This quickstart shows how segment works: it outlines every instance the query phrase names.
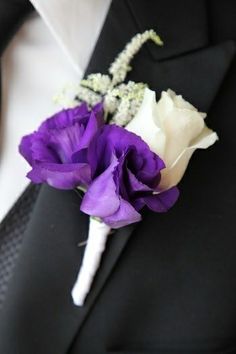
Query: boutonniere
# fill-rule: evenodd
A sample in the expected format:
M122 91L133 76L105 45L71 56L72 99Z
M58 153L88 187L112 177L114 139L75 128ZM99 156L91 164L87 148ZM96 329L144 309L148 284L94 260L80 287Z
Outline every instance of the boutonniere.
M34 183L45 183L59 189L80 189L83 194L80 210L90 216L89 232L82 264L72 291L73 304L82 306L90 289L100 263L107 239L114 229L141 221L143 208L147 208L158 213L166 212L175 204L179 195L178 184L183 176L192 154L197 148L206 149L217 140L217 134L208 128L204 121L206 114L200 112L188 102L171 90L164 91L157 102L155 93L144 83L125 82L126 75L131 68L130 64L132 59L146 41L151 40L158 45L162 45L161 39L152 29L135 36L110 66L108 75L91 74L74 89L73 99L68 101L66 94L61 94L56 98L67 107L44 121L35 133L23 137L19 148L20 152L32 167L27 176Z

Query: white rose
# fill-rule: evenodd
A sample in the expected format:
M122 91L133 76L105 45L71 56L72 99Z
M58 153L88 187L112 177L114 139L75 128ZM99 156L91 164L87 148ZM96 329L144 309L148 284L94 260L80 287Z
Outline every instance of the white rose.
M181 95L177 95L171 90L163 91L160 100L156 102L155 92L145 88L144 98L141 106L138 112L131 122L126 127L126 129L140 136L149 145L150 149L162 158L166 166L162 173L161 186L163 189L167 189L178 184L183 176L193 152L198 148L203 149L207 148L218 140L217 134L208 128L205 124L204 119L207 114L198 112L196 108L183 99Z

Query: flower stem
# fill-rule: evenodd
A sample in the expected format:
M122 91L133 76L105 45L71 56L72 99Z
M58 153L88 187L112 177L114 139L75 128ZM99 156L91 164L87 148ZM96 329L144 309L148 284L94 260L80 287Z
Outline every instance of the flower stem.
M73 287L72 291L72 295L73 301L76 306L83 306L87 295L89 293L92 283L100 264L103 251L104 251L107 239L109 234L110 234L111 228L103 222L91 217L90 219L88 239L81 267L76 281Z

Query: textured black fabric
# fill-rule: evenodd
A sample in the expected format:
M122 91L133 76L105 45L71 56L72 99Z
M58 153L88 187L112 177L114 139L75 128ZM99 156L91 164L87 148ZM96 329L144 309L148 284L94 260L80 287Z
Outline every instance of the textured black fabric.
M8 285L13 273L16 261L20 252L22 244L23 238L24 233L28 223L33 211L33 207L39 191L39 186L34 185L30 185L26 190L0 225L0 308L2 307L4 302L7 291Z
M79 211L80 199L73 191L60 191L44 186L40 190L24 235L22 249L0 318L0 353L9 354L78 354L130 353L181 354L223 354L236 352L236 286L235 195L235 107L236 79L235 62L230 66L235 51L233 42L227 41L235 39L234 26L235 2L219 1L216 7L213 1L161 1L153 0L148 2L141 0L119 0L113 2L87 72L105 71L114 57L137 31L152 27L156 17L156 27L169 34L163 54L151 43L145 47L133 62L133 70L129 77L137 80L144 79L157 91L168 86L178 89L186 97L203 109L211 107L207 123L219 132L220 142L206 152L197 151L181 184L181 197L177 205L169 213L160 215L149 212L145 213L143 221L136 227L125 227L115 233L110 239L92 290L83 308L75 308L69 295L83 255L83 249L77 247L78 243L86 238L88 226L88 217ZM222 27L228 20L232 30L220 32L217 23ZM222 8L226 11L223 16L226 20L218 21Z
M25 229L31 214L31 210L35 201L38 188L31 186L25 192L5 219L0 226L0 309L4 301L8 286L8 284L13 272L14 266L19 254ZM21 0L0 0L0 58L3 51L6 47L9 41L17 30L26 17L30 14L33 8L29 1ZM1 155L1 144L4 137L1 136L0 153ZM1 118L0 120L0 131L1 129ZM0 198L0 204L1 202L1 196Z

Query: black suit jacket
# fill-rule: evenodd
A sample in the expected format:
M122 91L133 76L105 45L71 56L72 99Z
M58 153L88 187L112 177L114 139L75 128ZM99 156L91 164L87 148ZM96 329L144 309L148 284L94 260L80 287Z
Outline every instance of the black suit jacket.
M0 230L2 246L0 260L3 266L2 275L4 288L0 321L0 354L103 354L107 353L134 354L148 353L165 354L191 354L236 353L236 250L235 227L236 211L235 140L236 122L235 116L236 72L236 63L234 59L236 32L236 4L234 0L211 1L207 0L115 0L112 4L86 73L106 72L113 59L134 34L153 27L160 34L166 44L162 49L149 42L133 61L133 69L129 76L133 80L147 82L160 96L160 91L171 87L203 111L210 112L206 122L219 133L220 141L209 150L196 152L180 185L181 196L176 206L166 214L145 212L141 223L117 230L109 239L102 263L84 307L80 308L73 305L70 294L84 250L76 245L87 237L88 217L80 211L80 199L74 191L62 191L44 186L40 187L30 186L3 223ZM21 3L22 12L16 19L20 19L31 9ZM2 9L9 5L10 1L0 1ZM6 26L4 40L13 27Z

